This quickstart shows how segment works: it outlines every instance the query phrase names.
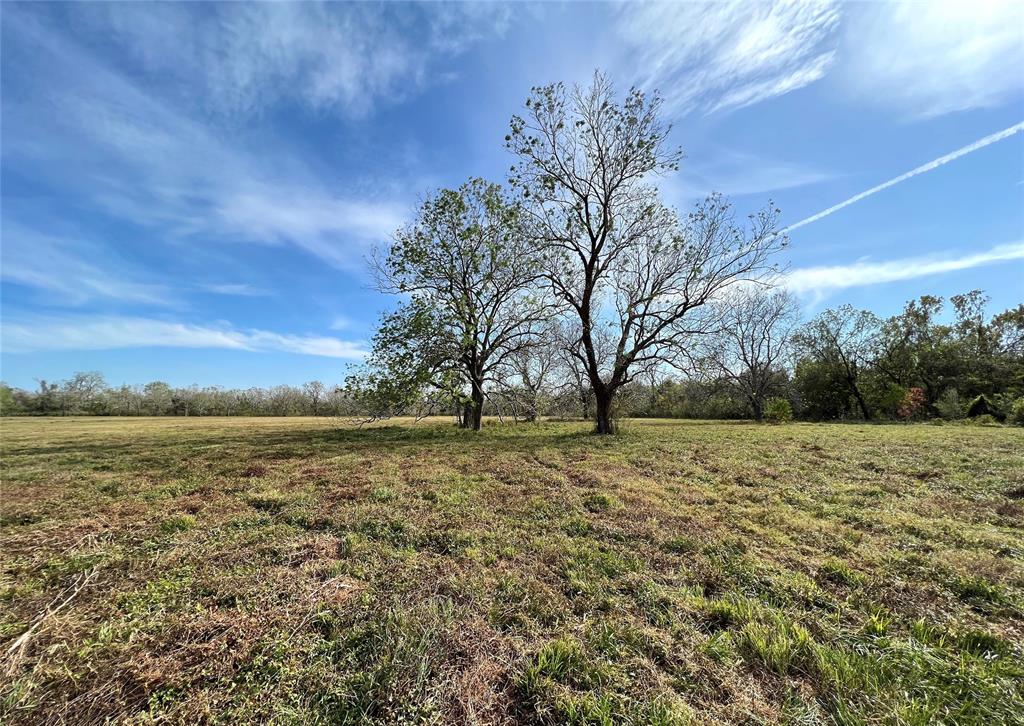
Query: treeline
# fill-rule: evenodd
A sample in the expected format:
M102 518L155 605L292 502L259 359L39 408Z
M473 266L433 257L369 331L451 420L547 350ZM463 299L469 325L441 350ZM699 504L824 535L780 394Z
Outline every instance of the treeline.
M927 295L908 303L901 313L885 319L845 304L801 323L795 303L786 293L749 289L723 303L725 322L716 334L707 335L692 347L690 373L686 378L652 376L653 380L629 382L622 390L616 414L622 417L728 419L912 421L930 419L971 419L1024 424L1024 304L987 317L985 294L976 290L948 299ZM560 371L546 371L547 381L558 381L536 396L527 386L497 385L504 408L532 410L529 401L541 414L564 415L573 409L573 397L565 397L565 388L576 389L575 416L592 415L592 394L578 371L569 366Z
M541 415L587 416L600 434L615 433L617 419L636 415L709 418L910 420L937 416L1010 418L1022 393L1022 307L986 319L984 295L977 291L948 300L924 296L887 321L845 305L801 323L776 259L788 242L773 203L742 217L721 194L713 194L684 214L662 202L657 180L678 170L683 152L669 143L669 128L661 118L661 97L634 88L620 98L607 77L597 73L590 87L556 84L532 88L522 113L512 116L504 143L513 158L506 184L472 178L458 188L440 189L425 199L414 218L373 261L378 290L399 296L395 310L381 318L368 360L346 385L366 416L379 419L410 412L456 411L462 427L480 429L482 416L495 413L529 420Z
M37 390L29 391L0 384L0 411L5 415L56 415L137 416L339 416L356 414L352 400L344 390L314 380L299 387L284 385L268 388L229 389L218 387L174 387L159 381L141 385L108 386L102 374L97 372L79 372L66 381L50 382L40 379Z
M979 290L945 299L928 295L908 303L900 314L885 319L847 305L828 310L801 325L794 301L784 293L750 290L730 300L727 310L736 317L695 349L691 373L687 377L653 376L648 381L631 381L622 388L615 413L618 417L725 419L883 420L975 419L1024 423L1024 305L987 317L985 295ZM110 387L99 372L86 372L60 382L40 381L37 390L29 391L0 384L0 410L5 415L196 416L319 416L374 417L357 390L313 381L298 387L284 385L268 388L172 387L163 382ZM525 349L491 381L482 414L521 421L543 416L594 419L594 394L578 361L555 337L547 344ZM456 396L422 397L397 414L462 416L463 400Z

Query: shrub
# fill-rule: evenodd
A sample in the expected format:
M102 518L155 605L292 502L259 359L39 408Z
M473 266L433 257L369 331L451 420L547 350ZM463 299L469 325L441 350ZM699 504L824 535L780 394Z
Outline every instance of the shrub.
M898 416L902 419L909 420L918 416L923 410L926 400L924 391L920 388L916 387L912 387L905 392L897 411Z
M982 394L973 399L968 408L967 413L967 417L974 418L987 415L992 416L996 414L996 410L984 394Z
M793 411L790 403L787 399L775 397L767 400L764 411L764 416L765 420L771 423L784 423L793 420Z
M1008 419L1009 423L1019 426L1024 426L1024 397L1019 397L1013 402Z
M948 388L942 394L936 402L935 406L941 417L948 420L957 420L963 417L964 413L964 408L958 392L956 388Z

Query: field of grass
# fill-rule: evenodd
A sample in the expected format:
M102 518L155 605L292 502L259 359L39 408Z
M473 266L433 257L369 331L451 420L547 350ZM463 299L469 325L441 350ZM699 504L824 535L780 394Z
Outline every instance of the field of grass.
M584 424L489 425L478 435L442 421L395 421L360 430L342 421L322 419L93 419L3 419L0 614L0 722L13 723L151 722L672 724L697 723L1024 724L1024 431L998 428L633 421L618 438L595 438Z

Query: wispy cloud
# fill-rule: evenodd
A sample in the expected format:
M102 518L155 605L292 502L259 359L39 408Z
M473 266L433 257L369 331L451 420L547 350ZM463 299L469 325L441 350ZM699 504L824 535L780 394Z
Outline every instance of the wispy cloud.
M302 104L315 110L337 112L350 117L366 116L379 105L391 104L415 94L442 78L446 60L459 55L476 42L503 34L515 7L498 3L456 3L423 5L305 2L287 3L160 4L151 6L128 3L113 3L72 10L82 28L115 43L145 70L177 80L183 101L199 101L206 110L232 114L253 114L282 101Z
M95 208L168 236L296 245L338 268L361 268L364 249L388 236L401 223L406 206L396 200L393 188L364 179L349 179L346 184L329 183L287 146L262 146L251 151L241 139L229 137L197 111L190 114L188 104L171 102L100 60L74 40L53 30L45 20L19 10L5 12L5 24L16 30L21 44L12 53L35 71L17 77L63 79L52 84L8 82L5 76L5 94L19 101L5 106L4 157L7 167L30 169L32 176L86 198ZM407 185L401 198L415 194Z
M261 330L240 330L227 326L199 325L128 316L52 316L33 315L25 317L4 316L1 335L6 353L21 353L52 350L94 350L151 347L226 349L248 351L276 351L306 355L357 360L367 354L361 342L330 337L284 334Z
M674 115L697 110L707 112L743 107L799 89L821 78L833 62L835 53L830 44L841 14L837 3L798 0L784 3L723 2L719 3L623 3L618 20L618 32L630 50L630 67L644 69L635 81L643 87L660 89Z
M329 326L333 330L343 330L352 327L352 320L346 316L338 315L333 318Z
M1024 7L1018 0L969 2L932 0L926 3L896 2L857 3L852 6L844 19L843 40L840 47L837 77L858 102L895 107L913 117L927 117L975 108L992 107L1024 95Z
M679 173L658 180L659 187L669 202L678 206L687 206L695 199L701 199L716 191L731 196L747 195L794 188L817 183L834 178L834 174L815 167L727 149L710 149L704 161L687 161Z
M270 291L245 283L220 283L218 284L208 284L201 286L201 289L216 294L230 296L253 297L260 297L270 295Z
M932 170L973 152L1009 137L1024 130L1024 121L1003 130L992 134L945 155L920 166L910 171L849 198L822 211L790 225L783 231L788 232L826 217L863 199L909 179Z
M882 262L864 260L845 265L798 268L787 273L783 281L784 286L797 293L821 295L843 289L912 279L961 270L1002 262L1024 259L1024 242L1019 241L993 247L985 251L954 257L941 257L933 255L903 258Z
M2 230L3 241L0 276L3 280L29 286L46 292L52 303L78 305L94 300L102 300L171 307L180 305L180 301L167 286L140 281L131 266L112 254L109 249L79 239L43 234L17 224L5 218Z

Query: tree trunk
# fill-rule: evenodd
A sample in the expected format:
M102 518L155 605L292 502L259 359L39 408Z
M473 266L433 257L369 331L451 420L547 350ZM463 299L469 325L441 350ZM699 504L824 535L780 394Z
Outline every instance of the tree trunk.
M595 432L602 435L614 433L614 426L611 414L612 393L605 390L594 390L596 407L595 410L596 425Z
M466 428L471 428L475 431L481 430L482 424L482 412L484 401L484 394L482 381L472 381L471 402L467 404Z
M754 419L759 422L763 420L763 405L762 400L753 395L750 400L751 406L753 411Z
M867 421L871 419L870 411L858 387L854 384L851 385L853 394L857 402L862 414L864 420Z

